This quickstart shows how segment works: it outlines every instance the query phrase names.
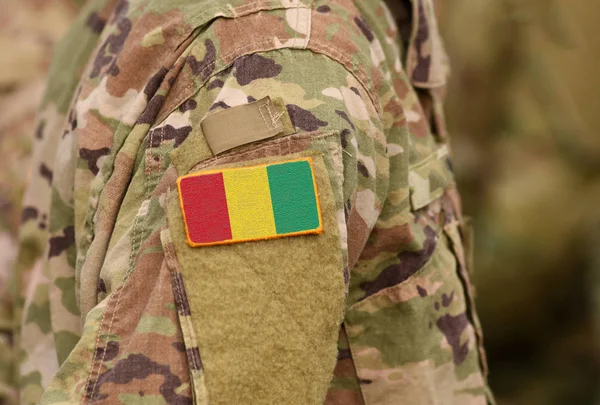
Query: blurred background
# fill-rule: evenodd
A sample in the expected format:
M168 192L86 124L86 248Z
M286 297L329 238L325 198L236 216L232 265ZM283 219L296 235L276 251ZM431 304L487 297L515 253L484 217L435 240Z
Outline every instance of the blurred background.
M600 32L598 25L600 2L585 0L454 0L441 3L440 23L453 66L447 109L457 174L464 202L464 211L475 218L476 246L475 260L478 308L483 325L491 372L490 381L501 405L599 404L600 338L600 135Z
M491 372L490 381L500 405L552 405L557 404L600 405L600 135L600 31L597 26L600 13L600 2L588 0L454 0L440 3L440 24L453 66L447 109L457 174L464 201L464 211L475 219L476 237L475 261L479 311L484 328ZM62 36L81 3L73 0L0 0L0 193L0 269L5 269L15 249L15 233L20 221L19 203L27 175L31 140L35 136L34 117L55 42ZM0 270L0 289L6 285ZM0 300L7 294L0 290Z

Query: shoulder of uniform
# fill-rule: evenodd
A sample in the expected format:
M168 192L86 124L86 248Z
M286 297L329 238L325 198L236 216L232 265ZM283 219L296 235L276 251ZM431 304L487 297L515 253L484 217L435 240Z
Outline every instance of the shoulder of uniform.
M220 1L212 9L200 9L195 3L190 9L182 7L183 19L194 29L182 45L185 49L180 56L177 82L170 102L180 103L191 96L213 76L227 69L236 60L247 55L284 49L305 50L324 55L350 72L366 91L376 109L380 110L379 96L382 86L387 84L384 77L385 59L380 38L375 34L361 11L351 1L323 2L282 1L278 3L266 2L255 3L243 2L225 7Z

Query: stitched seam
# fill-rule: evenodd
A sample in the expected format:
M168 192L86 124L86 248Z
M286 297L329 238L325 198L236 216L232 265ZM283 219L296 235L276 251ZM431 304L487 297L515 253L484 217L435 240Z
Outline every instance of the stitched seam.
M309 12L307 19L307 35L304 47L303 49L307 49L312 37L312 19L315 2L316 1L312 0L311 1Z
M283 116L285 112L283 111L278 111L280 112L274 114L271 109L271 106L270 99L265 105L270 118L273 129L277 128L279 126L281 117Z
M173 270L171 274L171 279L174 290L175 297L177 301L181 306L183 302L183 301L178 281L175 275L176 274ZM181 318L187 315L181 314L180 314L178 308L178 316L181 323ZM189 357L186 352L186 357L188 357L188 361L190 361L190 357ZM171 249L167 248L167 252ZM185 344L185 336L184 338L184 346Z
M110 333L116 314L118 308L122 290L122 288L120 288L117 294L117 299L116 303L111 319L107 333L105 341L105 345L100 362L98 364L98 370L100 370L104 362L106 351L106 346L108 343L110 337ZM93 399L95 392L97 386L98 378L96 378L93 385L92 392L90 396L90 401ZM98 337L99 340L99 334Z
M139 216L139 212L134 221L132 233L132 247L130 252L128 269L126 273L125 278L129 274L131 270L135 247L138 242L138 233ZM106 335L105 344L104 342L105 348L110 338L110 334L119 305L121 296L121 293L127 282L126 280L116 293L117 299ZM91 395L89 400L93 399L95 392L98 380L98 378L96 378L93 386ZM100 369L104 362L106 349L104 350L98 366ZM152 142L153 133L152 132L150 142ZM98 333L98 341L100 338L100 333Z
M230 8L232 17L237 18L241 16L238 12L241 10L243 12L252 13L244 10L249 9L256 8L256 11L260 10L264 10L268 11L273 10L282 9L286 10L294 7L281 7L281 3L276 1L265 2L264 0L255 2L239 6L234 8ZM193 23L198 24L203 17L207 15L213 14L214 11L219 10L223 10L223 6L216 6L208 9L197 15ZM275 8L271 9L272 6L280 6ZM301 8L307 8L306 6ZM219 17L224 17L222 16L216 16Z
M97 365L93 363L97 351L100 338L100 332L105 322L107 311L110 307L111 302L116 297L112 296L107 303L107 307L102 316L94 347L92 354L92 360L93 364L92 369L88 375L86 383L80 403L84 403L91 381L92 375L94 375L96 370ZM90 394L90 401L93 397L93 391L91 396ZM94 390L97 381L97 379L94 383ZM104 348L104 352L107 350ZM101 365L101 363L98 364Z
M165 257L167 261L167 265L171 273L172 284L174 287L174 293L181 304L183 305L185 295L184 286L179 281L179 280L183 281L182 277L178 278L176 276L177 274L181 275L181 271L179 269L175 251L172 244L172 239L167 244L163 244L166 253ZM180 321L181 327L186 329L189 342L186 342L186 334L183 334L184 344L186 347L186 355L190 362L190 356L188 355L187 348L193 349L198 347L191 319L191 308L190 311L190 315L181 314L178 308L178 317ZM202 370L201 363L201 358L196 359L196 358L192 356L191 361L196 367L191 369L191 372L196 376L193 378L199 378L198 374L200 374ZM196 381L192 381L193 383L194 391L198 390L197 384L200 383ZM170 187L167 191L167 201L172 193Z
M92 369L87 379L85 388L81 399L81 403L84 403L88 388L92 377L98 368L98 374L104 362L106 351L106 346L108 342L110 334L119 303L123 284L115 293L117 297L117 301L112 315L105 341L105 346L100 360L97 365L93 364ZM108 302L104 313L103 314L101 323L97 333L97 337L95 343L92 361L93 363L100 339L100 337L106 314L114 297L114 295ZM101 189L97 196L98 201L96 204L88 214L89 216L86 220L87 223L88 218L93 218L100 203L100 195L103 193ZM114 166L118 152L116 152L111 171L102 181L106 184L114 172ZM92 400L97 386L98 378L95 378L90 398L90 402ZM132 239L134 239L136 234L136 227L138 220L138 216L136 216L133 226L132 235ZM90 236L95 237L95 231L93 223L90 223ZM129 262L129 266L131 266L133 251L133 245L130 255ZM133 104L124 115L125 116L134 106ZM168 56L163 59L163 64L167 60ZM90 204L91 200L91 196L87 203ZM154 135L153 131L150 138ZM91 208L89 204L87 209ZM91 245L91 241L88 246L89 247ZM148 101L146 107L149 103Z
M182 321L182 327L186 328L188 334L192 333L192 326L191 322L190 315L181 314L179 316L181 322L181 318L185 318L185 327ZM176 281L174 283L179 302L183 304L184 300L184 292L183 294L181 283L174 277ZM188 361L192 362L193 369L197 371L201 368L199 363L195 357L190 355L186 350L186 356L188 357ZM190 347L186 348L187 349L193 349L198 347L194 343L190 342ZM184 345L185 343L185 337L184 339Z
M440 148L435 150L418 162L412 165L409 165L409 171L417 170L430 164L432 160L435 162L440 161L449 154L448 150L443 150Z
M133 265L134 253L136 250L136 246L141 243L141 231L139 227L141 214L140 216L139 210L134 221L132 232L132 247L130 252L128 269L124 277L124 281L117 293L117 298L108 329L106 334L105 345L100 361L98 364L98 369L100 370L105 359L106 349L106 345L108 344L115 318L119 308L120 300L123 291L129 280L134 267ZM146 203L149 195L149 183L148 179L149 175L145 175L145 195L142 205ZM98 378L96 378L94 382L90 399L93 399L97 386ZM155 131L151 131L150 136L149 152L152 148ZM159 142L162 143L162 131L161 133ZM100 338L100 333L98 333L97 343ZM141 246L138 246L137 248L138 254Z
M265 144L247 151L230 155L222 156L216 156L197 163L187 172L191 173L203 169L209 165L216 162L218 163L219 159L235 156L242 158L259 150L277 147L281 156L284 146L284 142L289 146L290 143L308 138L315 140L318 139L322 139L331 136L338 136L340 130L333 130L322 133L318 132L320 131L308 132L294 135L294 138L290 137L278 138L267 142L272 142L274 143ZM313 132L317 132L316 136Z
M272 130L277 128L280 124L280 119L284 114L283 110L276 114L273 113L270 107L270 102L268 101L259 106L259 111L268 130ZM266 108L269 118L271 122L271 126L269 125L263 112L263 107Z
M102 355L98 364L93 366L92 372L88 376L88 380L84 394L86 393L91 377L96 374L96 370L100 371L105 359L106 347L110 338L110 333L118 310L122 291L126 284L126 280L116 293L116 303L113 311L104 342L104 349ZM131 271L135 247L138 242L139 221L140 215L136 215L132 229L132 247L130 252L128 268L125 277L127 278ZM94 357L98 346L106 312L103 315L101 326L98 331L94 352ZM93 400L97 385L98 378L95 378L90 397L90 401ZM154 134L155 131L151 131L150 136L150 147L152 146ZM109 310L112 297L107 304L107 308ZM145 193L147 195L147 189ZM144 203L145 202L146 198L145 196Z
M265 105L264 105L266 109L270 119L272 127L274 128L277 126L275 121L274 116L270 108L270 105L268 101Z
M133 262L135 258L139 253L141 249L143 232L139 226L147 216L147 210L140 221L140 216L136 216L137 232L137 250L135 255L134 252L134 245L132 246L132 250L130 253L130 261L128 269L123 278L123 285L127 284L133 271L135 270L135 266ZM146 158L150 164L150 169L147 164L145 170L149 170L145 177L145 190L144 203L149 205L150 191L151 184L149 179L152 174L153 167L152 148L155 131L152 131L150 135L150 146L145 152L150 156ZM163 131L159 131L159 136L157 149L159 149L164 139ZM162 157L158 154L159 159L156 164L162 163ZM129 350L131 341L126 347L126 350ZM117 301L115 312L119 306L119 302ZM109 334L112 326L112 323L109 329ZM149 209L148 205L145 209Z
M299 29L300 13L300 9L299 4L300 6L300 1L298 1L298 4L295 9L296 11L296 21L294 31L296 32L300 32ZM293 42L295 43L296 41L296 37L295 37ZM305 44L306 46L306 41Z
M269 104L265 103L260 106L259 107L259 111L263 120L264 123L267 129L269 130L272 128L270 128L265 116L262 109L264 108L262 107L267 107L268 110L268 105ZM270 112L269 110L269 115L271 115Z

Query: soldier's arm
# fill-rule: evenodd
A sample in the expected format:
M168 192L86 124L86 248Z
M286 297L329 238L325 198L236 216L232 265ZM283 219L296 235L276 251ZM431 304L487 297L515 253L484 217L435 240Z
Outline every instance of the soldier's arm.
M135 165L118 211L105 259L99 274L98 305L90 310L80 339L47 390L45 400L53 401L52 393L67 393L74 398L83 393L87 399L111 398L126 395L189 395L189 387L197 398L208 393L222 403L285 403L291 392L301 392L307 403L316 403L325 396L337 358L338 335L343 318L349 279L348 240L364 243L386 193L388 172L383 123L363 85L339 62L311 50L281 49L237 55L230 65L211 66L218 40L202 37L194 41L180 59L185 62L138 149L130 149L137 134L131 133L121 149ZM155 382L168 369L174 383L173 392ZM157 100L169 77L149 101ZM204 175L217 177L198 187ZM216 212L226 213L219 218L202 217ZM180 99L191 86L197 86L186 98ZM78 370L74 363L87 364ZM347 226L347 220L361 226Z
M81 329L75 340L57 339L60 368L46 390L41 403L133 402L151 400L179 403L195 402L316 404L321 401L374 404L380 397L390 401L405 397L438 399L456 395L477 404L484 400L484 389L462 261L457 209L448 206L453 183L446 164L447 150L433 138L394 49L394 29L388 26L383 4L366 11L375 32L353 2L316 6L284 2L271 9L264 4L239 2L237 6L191 12L192 6L172 10L118 7L84 75L68 116L68 131L59 134L64 160L56 159L58 175L52 183L53 216L73 200L73 210L52 227L56 248L46 264L56 279L50 287L53 335ZM56 281L65 279L77 290L71 295ZM416 122L423 124L421 133L410 126Z

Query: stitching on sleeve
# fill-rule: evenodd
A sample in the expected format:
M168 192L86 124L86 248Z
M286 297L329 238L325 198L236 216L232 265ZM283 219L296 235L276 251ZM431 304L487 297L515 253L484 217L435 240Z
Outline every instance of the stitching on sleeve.
M273 128L270 128L266 118L263 112L263 107L266 107L268 111L268 113L272 121L272 117L268 106L268 101L263 104L259 106L259 111L265 125L268 130L270 130Z

